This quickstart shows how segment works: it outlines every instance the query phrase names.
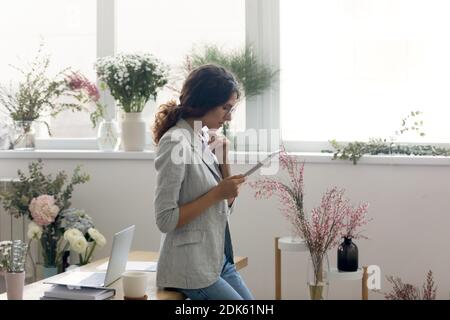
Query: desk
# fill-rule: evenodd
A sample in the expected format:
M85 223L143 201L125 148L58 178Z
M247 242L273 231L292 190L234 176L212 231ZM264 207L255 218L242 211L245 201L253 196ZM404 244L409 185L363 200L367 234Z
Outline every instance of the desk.
M164 290L156 287L156 272L149 272L149 282L147 294L150 300L182 300L186 297L180 292ZM48 279L56 279L62 276L64 273L24 286L24 300L39 300L40 298L48 288L52 286L51 284L45 284L44 281L48 281ZM155 252L134 251L129 254L128 261L157 261L159 253ZM123 300L122 280L120 278L108 287L116 289L116 294L113 299L116 300ZM107 262L109 258L105 258L91 263L80 268L81 271L96 271L97 266ZM235 265L238 270L248 266L248 261L247 257L234 257ZM0 295L0 300L7 300L6 292Z

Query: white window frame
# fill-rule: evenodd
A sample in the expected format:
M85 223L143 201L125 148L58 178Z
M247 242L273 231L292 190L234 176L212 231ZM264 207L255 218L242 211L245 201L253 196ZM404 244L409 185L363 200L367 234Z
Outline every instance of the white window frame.
M279 0L245 0L246 36L246 45L252 45L255 52L261 63L268 64L275 70L280 70L280 45ZM271 87L259 96L246 99L246 128L276 130L280 130L280 117L279 108L280 104L279 85L279 80L277 76ZM117 5L116 0L97 0L96 58L115 54L117 46ZM41 139L37 138L37 149L67 149L90 150L97 149L96 138L49 138ZM108 93L101 92L101 101L108 106L107 113L108 118L116 118L117 108L114 98ZM259 151L258 145L252 144L245 146L245 151Z
M255 52L260 62L269 65L276 70L280 71L280 0L245 0L245 33L246 45L252 45ZM323 150L333 150L328 141L283 141L281 136L280 111L280 84L279 77L273 80L272 87L257 97L246 99L246 128L258 130L262 129L271 130L278 130L280 136L278 143L282 142L288 151L299 152L319 152ZM112 55L116 53L117 4L115 0L97 0L97 24L96 37L97 57ZM69 139L49 138L47 139L37 139L37 149L56 149L63 150L68 149L91 150L97 149L96 138L75 138ZM107 113L109 118L116 118L117 110L115 101L109 93L102 93L101 99L108 107ZM238 151L266 151L266 146L246 143L238 146ZM422 143L425 144L446 147L450 147L450 144Z
M116 38L117 14L116 9L117 7L116 0L96 0L97 11L96 32L96 58L112 55L116 54L116 49L117 43ZM39 139L36 139L36 145L37 149L52 150L93 150L98 149L96 138L47 138ZM107 119L114 119L116 116L116 104L114 99L109 92L101 92L101 102L107 106L106 115Z
M280 70L280 32L279 9L279 0L246 0L246 45L252 46L259 60L259 62L270 66L275 70ZM278 75L274 80L270 89L258 96L246 99L246 129L254 129L259 130L263 129L270 130L280 130L280 83ZM252 145L248 145L250 151L257 151L258 146Z

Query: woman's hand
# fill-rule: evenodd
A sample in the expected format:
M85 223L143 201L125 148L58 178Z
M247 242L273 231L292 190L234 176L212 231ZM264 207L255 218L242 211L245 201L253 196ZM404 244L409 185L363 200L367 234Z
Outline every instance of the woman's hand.
M238 196L241 184L245 182L246 178L244 175L235 175L226 178L219 182L219 184L215 187L214 191L218 200L221 200L234 198Z
M238 195L240 186L246 179L246 177L242 175L234 175L236 176L231 176L220 181L218 185L213 188L208 192L199 198L188 203L183 205L179 208L180 212L179 219L176 228L178 228L188 223L197 217L210 207L214 205L218 202L223 200L232 198L233 199Z

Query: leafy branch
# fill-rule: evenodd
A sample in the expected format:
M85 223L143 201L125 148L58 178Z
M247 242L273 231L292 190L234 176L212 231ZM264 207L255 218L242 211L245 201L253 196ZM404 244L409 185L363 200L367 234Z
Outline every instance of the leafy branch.
M424 156L450 156L450 149L446 148L429 145L421 145L399 144L395 142L396 137L408 131L414 131L420 136L425 136L425 133L420 130L423 124L423 120L418 120L414 119L422 113L419 111L412 111L408 116L402 119L402 125L400 129L395 132L395 136L388 139L378 138L370 138L368 142L356 141L345 144L338 143L335 139L328 141L335 150L321 150L325 153L333 153L333 160L339 159L342 160L351 160L355 166L363 155L391 154L398 154Z
M62 210L66 209L70 207L70 201L75 185L82 184L90 180L89 175L81 172L81 167L77 166L74 171L70 181L67 181L68 177L65 171L58 172L54 178L51 174L47 175L43 174L43 163L41 159L29 164L28 169L28 175L18 169L19 182L12 182L11 190L0 192L0 199L3 203L3 209L16 217L27 216L31 218L31 214L29 210L30 201L34 198L44 194L52 195L55 197L57 206Z
M0 104L9 114L12 120L17 121L34 121L43 116L50 116L54 117L64 110L79 111L85 110L82 105L68 101L67 102L60 98L70 98L71 94L66 85L65 76L69 68L62 70L52 77L47 76L50 63L50 56L43 53L43 43L41 43L34 59L24 68L11 66L21 74L24 79L19 83L17 88L13 88L12 83L8 87L0 86ZM51 135L48 124L44 122L46 124L49 134Z

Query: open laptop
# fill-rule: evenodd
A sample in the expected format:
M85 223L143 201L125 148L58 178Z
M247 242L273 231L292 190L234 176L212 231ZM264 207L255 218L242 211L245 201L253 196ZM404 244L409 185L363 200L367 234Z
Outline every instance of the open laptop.
M77 287L82 287L103 288L108 286L121 277L121 275L125 272L128 258L133 238L135 227L134 225L131 226L114 234L111 253L106 272L87 272L76 270L70 272L54 280L44 281L44 283L55 284Z

